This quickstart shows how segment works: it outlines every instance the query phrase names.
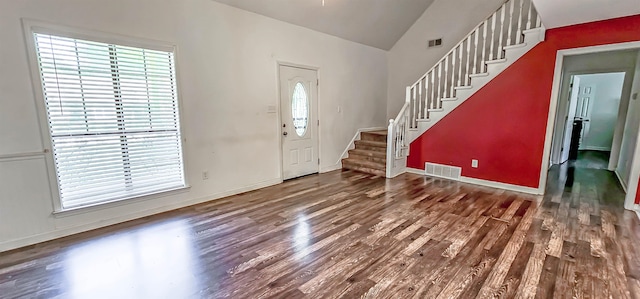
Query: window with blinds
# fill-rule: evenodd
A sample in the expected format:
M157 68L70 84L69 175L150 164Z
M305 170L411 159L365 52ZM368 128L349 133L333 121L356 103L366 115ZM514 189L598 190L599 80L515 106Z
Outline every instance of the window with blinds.
M34 33L35 43L45 101L62 208L66 209L111 202L185 187L173 52L168 52Z

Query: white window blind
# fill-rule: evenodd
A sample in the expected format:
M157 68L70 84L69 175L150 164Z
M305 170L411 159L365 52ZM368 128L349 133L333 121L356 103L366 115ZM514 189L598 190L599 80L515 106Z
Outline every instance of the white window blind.
M185 186L184 178L173 53L42 34L34 33L36 47L52 143L62 208L66 209L125 199L179 188Z

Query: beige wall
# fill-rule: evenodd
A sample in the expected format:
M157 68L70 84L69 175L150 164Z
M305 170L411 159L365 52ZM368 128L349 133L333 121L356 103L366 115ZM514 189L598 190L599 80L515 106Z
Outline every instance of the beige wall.
M0 133L0 156L40 151L48 145L42 143L39 129L21 17L57 24L135 37L170 42L177 45L178 84L182 106L182 123L186 140L184 147L187 180L191 187L188 192L63 216L52 216L52 199L44 159L40 157L20 159L2 159L0 163L0 251L203 201L221 196L280 182L280 135L277 114L267 113L267 107L278 103L277 76L277 62L281 61L317 67L320 79L319 100L321 171L335 170L341 154L358 128L386 125L387 58L384 51L278 21L207 0L108 0L26 0L20 1L0 0ZM200 174L205 170L209 171L209 180L203 181Z

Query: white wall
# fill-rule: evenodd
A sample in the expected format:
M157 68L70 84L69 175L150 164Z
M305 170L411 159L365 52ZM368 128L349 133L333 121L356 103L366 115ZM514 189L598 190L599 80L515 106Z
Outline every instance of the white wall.
M405 101L405 89L414 83L431 68L472 30L489 16L503 4L503 0L468 1L464 0L436 0L394 46L388 53L388 95L387 118L395 118ZM427 48L427 41L435 38L444 38L442 47Z
M629 186L634 161L634 151L637 151L636 147L637 145L640 126L640 51L635 68L635 77L632 84L631 99L629 103L627 119L626 120L624 136L622 142L620 158L616 171L623 182L627 186ZM640 168L640 157L635 157L635 167L636 169ZM636 184L636 181L632 181L632 185Z
M267 113L267 106L278 104L277 60L318 67L320 79L319 100L321 170L334 170L342 152L358 128L386 125L387 54L383 51L240 10L208 0L114 0L110 1L90 0L26 0L20 1L0 0L0 134L0 156L5 155L41 151L45 146L41 141L24 37L21 27L21 18L28 18L57 24L175 43L178 47L177 61L178 82L182 105L182 122L186 139L185 147L186 177L191 186L190 191L147 200L131 202L83 213L54 217L45 163L42 157L0 160L0 251L195 203L238 192L280 182L279 142L280 136L277 115ZM209 170L210 180L201 180L202 170Z
M619 108L625 73L601 73L603 74L580 75L580 82L581 92L584 92L585 87L591 87L591 94L581 94L581 97L590 97L590 114L589 129L583 137L583 141L580 145L580 149L593 150L610 151L612 146L615 128L617 121Z
M616 123L612 145L610 162L609 163L609 170L614 170L617 165L627 112L629 97L631 93L631 86L633 81L637 54L638 50L626 50L624 51L605 52L599 53L578 55L565 57L563 61L562 77L561 86L553 138L552 143L552 151L551 160L555 165L559 159L560 151L562 144L561 140L563 135L565 123L564 119L567 114L570 79L572 75L618 72L624 72L625 76L621 98L618 113L619 117Z

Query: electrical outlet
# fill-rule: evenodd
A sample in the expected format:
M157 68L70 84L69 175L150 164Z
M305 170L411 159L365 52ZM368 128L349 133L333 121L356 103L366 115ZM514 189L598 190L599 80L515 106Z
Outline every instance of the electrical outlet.
M478 168L478 160L474 159L472 159L472 167L474 168Z
M209 175L208 171L203 171L202 174L202 180L207 180L209 179Z

